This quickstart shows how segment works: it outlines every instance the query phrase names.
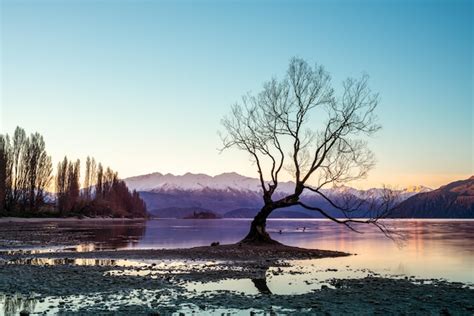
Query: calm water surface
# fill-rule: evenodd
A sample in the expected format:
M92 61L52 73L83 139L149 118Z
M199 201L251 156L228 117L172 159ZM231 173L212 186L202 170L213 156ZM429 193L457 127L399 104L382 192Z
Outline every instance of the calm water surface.
M373 227L363 226L363 234L355 233L342 226L323 220L272 219L268 221L268 230L273 237L285 244L302 247L344 251L358 255L342 258L332 258L307 261L307 264L315 264L321 268L340 268L338 274L344 274L345 267L350 266L351 270L347 272L348 276L353 276L356 269L369 269L381 274L414 276L424 278L444 278L451 281L474 282L474 221L468 220L394 220L389 222L399 231L404 234L405 240L402 246L387 238ZM96 249L106 249L181 248L206 245L218 240L221 244L237 242L246 234L250 221L246 219L194 220L167 219L169 220L152 220L144 222L113 222L81 221L72 222L22 223L22 230L27 229L28 225L35 225L34 230L57 231L77 231L78 243L74 250L81 251L88 251ZM47 249L59 246L49 244Z
M285 244L302 247L343 251L358 255L342 258L331 258L315 260L321 268L350 265L354 269L369 269L382 274L414 276L424 278L444 278L451 281L474 282L474 221L446 220L393 220L390 224L405 236L402 246L387 238L379 231L373 227L361 227L363 234L355 233L340 225L324 220L301 220L275 219L268 222L268 230L273 238ZM238 242L247 232L250 220L159 220L148 222L143 237L137 243L127 246L133 248L168 248L207 245L214 241L225 243Z
M325 220L301 220L275 219L268 222L268 229L272 237L286 244L301 247L344 251L358 255L345 257L295 261L290 261L290 267L269 267L264 274L266 288L270 293L284 295L308 293L326 286L331 286L330 279L359 278L377 274L389 277L412 277L424 279L434 278L466 283L474 288L474 221L448 220L394 220L389 223L406 237L402 246L387 238L373 227L360 227L365 233L359 234ZM104 249L182 248L205 245L219 240L220 244L238 242L247 232L251 220L170 220L130 221L79 220L75 221L48 221L0 225L0 251L16 251L20 249L39 252L48 251L88 251ZM97 306L111 310L124 302L147 306L155 299L161 304L173 306L176 293L168 296L144 289L136 289L117 295L104 293L105 300L98 303L97 299L101 294L62 296L49 296L39 300L33 296L3 295L0 288L0 314L17 315L21 309L36 313L61 313L65 301L76 310L81 307ZM223 269L214 263L187 262L159 260L150 268L150 262L129 260L89 259L56 259L32 258L24 262L19 259L19 264L46 265L60 265L67 264L112 266L107 275L134 275L153 278L170 270L183 272L201 266L206 269ZM190 300L194 297L213 292L227 291L252 295L262 293L255 280L246 278L204 282L190 281L183 285ZM205 312L211 315L231 314L236 315L248 315L258 311L244 307L241 309L218 308ZM184 304L178 310L186 314L203 312L198 306ZM132 268L121 271L113 269L117 266Z

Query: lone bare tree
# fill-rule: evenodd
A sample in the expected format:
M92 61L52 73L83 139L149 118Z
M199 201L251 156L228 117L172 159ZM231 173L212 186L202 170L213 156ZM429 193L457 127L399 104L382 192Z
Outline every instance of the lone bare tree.
M263 85L263 90L255 95L248 94L242 97L242 101L232 106L231 114L221 120L226 132L222 135L223 149L234 147L249 153L257 168L263 197L263 206L253 220L248 235L241 241L245 243L275 243L266 231L266 220L273 210L295 206L318 212L328 219L357 231L356 223L372 224L388 235L388 228L378 220L387 216L394 205L395 197L391 190L380 190L377 195L363 196L347 195L336 198L328 194L324 189L328 186L341 186L350 181L364 178L375 163L374 156L368 148L364 137L374 134L380 129L374 111L378 103L378 95L371 92L368 86L368 77L364 76L359 79L348 79L343 82L341 94L337 96L331 84L331 78L321 65L310 66L304 59L292 58L286 76L281 80L273 79ZM289 194L277 194L282 169L292 174L295 189ZM323 199L343 216L336 217L329 211L304 202L309 194L314 194ZM364 215L362 219L358 218L362 211Z

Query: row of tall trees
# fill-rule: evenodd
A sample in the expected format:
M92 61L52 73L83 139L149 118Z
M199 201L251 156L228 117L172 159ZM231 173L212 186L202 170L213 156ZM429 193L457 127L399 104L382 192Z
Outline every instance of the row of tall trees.
M9 135L0 135L0 208L12 212L19 210L26 210L30 212L36 211L43 206L46 190L50 184L52 179L52 165L51 158L46 152L44 139L40 134L36 133L27 136L24 130L17 127L11 139Z
M5 214L19 216L39 216L48 215L71 216L78 215L97 216L132 217L144 217L147 213L145 204L136 191L130 192L124 182L118 178L118 174L108 167L104 169L101 163L96 163L95 158L87 157L85 162L84 179L81 187L81 165L80 160L70 160L66 157L58 163L56 175L54 178L51 157L47 154L43 137L37 133L27 136L22 128L17 127L12 138L8 134L0 136L0 215Z
M73 161L65 157L58 165L58 169L56 180L57 204L62 216L68 216L72 214L77 214L91 216L106 216L111 215L119 217L146 217L146 206L144 202L136 191L130 192L124 181L120 180L117 173L108 167L104 169L101 163L97 164L94 158L87 157L85 165L85 170L83 184L83 188L80 190L80 167L81 165L79 160Z

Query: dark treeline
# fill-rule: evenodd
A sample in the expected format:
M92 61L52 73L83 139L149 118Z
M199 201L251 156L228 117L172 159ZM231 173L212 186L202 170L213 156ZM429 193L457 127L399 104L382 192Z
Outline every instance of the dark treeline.
M0 215L15 216L102 216L125 217L145 217L147 213L145 204L136 191L130 192L124 182L118 178L118 174L109 168L104 169L101 163L96 163L94 158L87 157L85 164L83 184L81 190L81 165L80 160L70 160L66 157L58 163L56 175L54 178L51 157L47 154L43 137L37 133L27 136L22 128L17 127L12 137L0 134Z

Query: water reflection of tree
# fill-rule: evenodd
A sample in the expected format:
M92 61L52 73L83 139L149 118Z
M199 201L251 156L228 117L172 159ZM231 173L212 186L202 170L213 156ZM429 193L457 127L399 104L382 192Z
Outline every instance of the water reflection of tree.
M7 316L10 315L16 315L23 311L28 313L32 313L36 307L37 301L36 299L29 297L25 297L18 295L6 295L0 294L0 301L3 305L3 314Z
M256 287L260 294L272 294L272 293L267 284L267 279L266 275L269 268L269 266L267 266L259 272L255 277L251 279L255 287Z

